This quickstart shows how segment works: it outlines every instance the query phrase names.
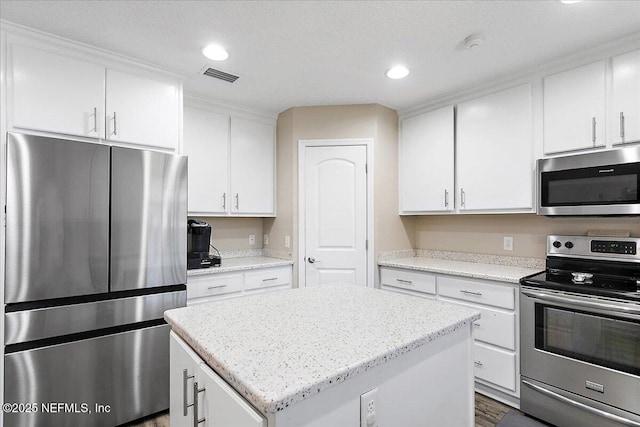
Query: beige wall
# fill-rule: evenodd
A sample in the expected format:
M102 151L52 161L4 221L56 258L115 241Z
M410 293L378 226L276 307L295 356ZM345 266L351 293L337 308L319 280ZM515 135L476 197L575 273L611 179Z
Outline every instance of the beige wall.
M205 221L212 227L211 238L211 242L217 249L221 251L241 249L259 249L263 247L262 243L263 229L263 218L238 218L204 217L189 217L189 219L199 219ZM250 234L254 234L256 238L256 245L249 245L249 240L248 238Z
M278 116L277 127L277 217L273 219L265 219L264 229L269 235L269 243L265 248L292 252L296 261L298 254L298 206L298 141L310 139L370 138L374 139L374 229L375 236L374 251L413 248L413 221L400 219L397 214L397 133L398 119L395 111L376 104L360 105L297 107L287 110ZM292 248L284 248L284 235L291 235ZM294 265L294 278L297 278L297 265Z
M415 217L416 249L425 249L490 254L545 258L546 235L553 234L584 235L590 229L618 229L631 231L632 236L640 237L640 220L636 218L549 218L532 214L515 214L511 215L469 215L425 216ZM514 240L514 251L503 251L503 236L512 236Z

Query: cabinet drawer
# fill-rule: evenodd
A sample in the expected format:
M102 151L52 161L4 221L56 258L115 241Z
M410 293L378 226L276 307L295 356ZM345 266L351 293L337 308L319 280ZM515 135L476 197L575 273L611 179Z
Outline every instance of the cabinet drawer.
M516 390L516 362L515 354L513 353L485 346L476 342L474 345L474 374L476 378L486 381L512 391Z
M432 274L407 270L385 268L381 268L380 273L380 282L382 286L410 290L430 294L436 294L436 276Z
M226 274L222 275L214 274L205 276L189 278L187 284L187 298L188 300L205 297L229 294L242 291L243 285L243 274Z
M452 301L446 301L454 304L473 308L481 312L481 319L474 321L474 340L481 341L490 344L496 345L510 350L515 351L515 340L516 322L515 313L507 313L486 307Z
M446 277L439 277L438 281L439 295L464 301L494 306L509 309L515 309L515 289L508 285L502 285L487 283L471 280Z
M291 269L287 267L283 268L275 268L245 273L245 290L259 289L285 285L289 285L291 282Z

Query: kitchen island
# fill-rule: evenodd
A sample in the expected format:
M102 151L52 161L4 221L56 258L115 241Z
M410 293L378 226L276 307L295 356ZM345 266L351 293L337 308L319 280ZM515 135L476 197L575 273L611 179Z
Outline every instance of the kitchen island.
M353 285L337 284L311 288L287 290L166 311L165 318L173 329L171 348L171 426L193 425L194 417L205 420L203 425L283 427L359 426L361 417L369 420L372 426L473 425L472 323L481 316L473 309ZM377 396L367 396L361 411L361 394L377 389Z

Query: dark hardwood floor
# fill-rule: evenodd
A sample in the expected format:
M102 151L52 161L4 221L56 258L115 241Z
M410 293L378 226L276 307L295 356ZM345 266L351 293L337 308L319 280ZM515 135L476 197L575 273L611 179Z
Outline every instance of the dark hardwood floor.
M475 393L475 427L494 427L504 416L509 410L513 410L519 412L518 410L491 399L483 395ZM169 427L169 412L168 411L152 416L127 425L127 427Z

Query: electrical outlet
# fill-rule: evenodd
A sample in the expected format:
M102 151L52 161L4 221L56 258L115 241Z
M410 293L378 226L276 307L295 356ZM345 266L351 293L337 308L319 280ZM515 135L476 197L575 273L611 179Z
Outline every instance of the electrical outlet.
M268 234L264 234L263 239L263 244L267 245L269 242L269 236Z
M513 241L513 237L509 236L505 236L503 242L503 249L509 251L513 251L514 245Z
M377 417L378 401L378 390L379 389L375 388L361 395L361 408L360 427L378 427Z
M290 248L291 246L291 239L289 235L285 235L284 242L285 248Z
M251 234L250 236L249 234L249 245L255 245L256 241L255 243L255 235Z

